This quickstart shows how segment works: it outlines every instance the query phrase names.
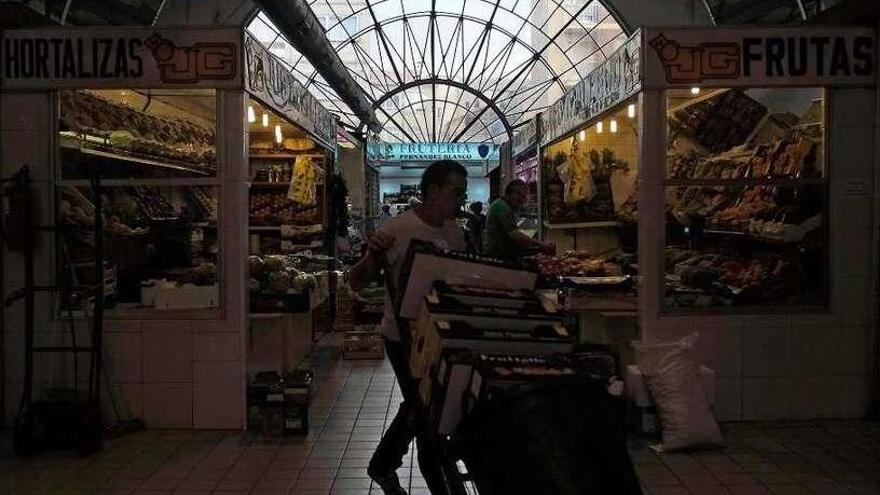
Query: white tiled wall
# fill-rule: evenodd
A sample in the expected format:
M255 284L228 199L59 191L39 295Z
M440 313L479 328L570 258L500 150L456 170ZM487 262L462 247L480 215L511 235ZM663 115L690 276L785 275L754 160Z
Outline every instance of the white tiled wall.
M863 417L868 405L874 308L877 300L874 291L874 231L877 222L874 216L874 138L876 131L874 119L874 91L869 89L838 89L829 91L830 125L828 130L830 182L830 272L831 282L830 311L824 314L736 315L694 317L652 317L650 309L642 312L643 337L655 341L673 340L694 331L701 335L696 349L700 359L716 371L716 414L723 420L759 420ZM864 195L847 194L854 180L866 184L868 193Z

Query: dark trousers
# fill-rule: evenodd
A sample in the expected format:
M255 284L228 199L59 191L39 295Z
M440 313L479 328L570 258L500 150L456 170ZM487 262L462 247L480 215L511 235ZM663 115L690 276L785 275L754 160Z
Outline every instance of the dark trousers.
M411 442L415 438L418 449L418 457L419 467L432 494L445 493L442 470L439 457L425 428L420 413L418 391L411 374L408 362L409 348L405 342L386 340L385 344L386 354L395 373L404 401L400 404L395 417L383 436L369 463L369 471L380 475L396 471L402 464Z

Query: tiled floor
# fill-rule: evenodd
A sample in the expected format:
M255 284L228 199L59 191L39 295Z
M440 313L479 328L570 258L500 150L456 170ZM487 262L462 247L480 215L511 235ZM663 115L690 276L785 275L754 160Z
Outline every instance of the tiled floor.
M62 454L46 454L30 460L16 460L9 452L7 440L0 461L0 494L129 494L136 495L189 494L259 494L296 495L336 493L355 494L380 493L366 476L365 467L385 425L392 419L399 397L388 362L349 362L340 360L336 348L318 348L307 365L316 370L318 383L311 413L311 433L307 438L278 441L249 441L239 432L209 431L147 431L110 441L103 452L85 460ZM797 422L725 425L726 449L704 453L655 455L643 442L634 441L630 449L646 492L654 495L693 494L880 494L880 424L863 422ZM411 494L428 494L411 453L398 473Z

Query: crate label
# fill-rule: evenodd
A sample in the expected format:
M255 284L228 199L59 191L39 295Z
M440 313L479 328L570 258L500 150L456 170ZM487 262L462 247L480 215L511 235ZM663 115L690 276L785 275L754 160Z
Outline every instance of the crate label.
M297 395L305 395L309 394L309 389L304 387L297 387L295 388L285 388L284 391L285 394L292 395L296 394Z
M266 399L267 402L283 402L284 398L283 394L275 393L271 393L273 394L267 394Z

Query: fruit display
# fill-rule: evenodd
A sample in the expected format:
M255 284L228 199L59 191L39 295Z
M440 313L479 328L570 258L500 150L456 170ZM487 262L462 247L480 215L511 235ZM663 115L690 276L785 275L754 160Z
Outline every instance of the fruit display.
M159 189L155 187L145 186L135 186L137 187L128 188L131 192L131 196L137 204L140 209L152 220L168 219L177 217L175 210Z
M702 302L709 304L772 304L799 297L806 287L805 280L807 275L803 269L801 260L789 254L763 252L758 254L745 254L733 249L719 249L707 252L701 252L669 246L666 251L667 291L668 302L674 305L701 305L695 298L684 297L689 294L712 296Z
M113 150L133 153L161 159L182 162L199 167L210 173L216 169L215 135L214 130L180 118L175 119L147 114L124 105L112 102L84 91L62 91L61 96L61 131L71 131L105 139L105 146ZM87 146L95 145L92 140L84 140Z
M620 263L611 260L605 257L591 255L585 252L577 251L567 251L561 255L553 256L540 254L536 256L538 270L541 275L548 278L554 278L562 276L614 276L623 274L623 269Z
M218 202L216 196L208 192L205 187L197 186L186 188L186 196L188 201L199 217L207 221L217 221L217 216Z
M792 136L772 141L768 144L759 145L750 150L741 150L702 158L692 150L679 154L671 155L667 161L668 177L674 179L694 179L711 180L774 178L810 178L820 176L816 161L816 153L817 143L811 138L796 134Z
M274 191L267 192L253 192L250 197L250 224L256 226L285 224L302 225L311 225L321 223L320 208L316 205L305 208L300 204L289 198L284 192Z
M311 161L304 157L297 157L293 170L293 176L288 197L299 205L308 206L316 205L317 199L317 172Z
M690 103L672 111L670 122L671 129L691 137L711 152L722 152L744 142L768 111L766 107L740 90L728 90L716 96Z
M251 255L248 259L251 292L269 294L287 294L300 293L308 289L316 287L317 281L315 275L303 271L297 268L298 262L294 257L282 255L271 255L265 256Z

